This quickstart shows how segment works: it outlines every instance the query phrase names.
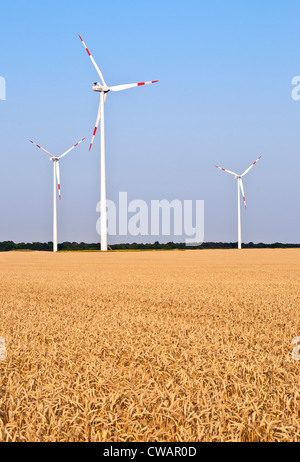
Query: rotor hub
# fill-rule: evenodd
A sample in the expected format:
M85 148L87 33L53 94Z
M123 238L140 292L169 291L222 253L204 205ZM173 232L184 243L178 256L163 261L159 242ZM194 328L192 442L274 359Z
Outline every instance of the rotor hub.
M100 92L107 93L110 91L108 87L102 85L98 82L94 82L92 88L93 92L94 91Z

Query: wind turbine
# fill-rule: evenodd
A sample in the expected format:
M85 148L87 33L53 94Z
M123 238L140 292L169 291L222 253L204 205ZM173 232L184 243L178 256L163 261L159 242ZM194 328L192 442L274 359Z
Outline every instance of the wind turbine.
M241 249L241 222L240 203L240 191L242 194L243 199L245 207L246 210L246 203L244 190L243 186L242 177L246 175L253 166L260 160L262 156L260 156L256 161L252 163L250 167L241 175L239 175L233 172L217 166L215 167L234 176L237 181L238 199L238 249Z
M101 243L100 247L101 251L107 251L107 221L106 198L106 183L105 160L105 143L104 120L104 104L109 91L117 92L131 88L158 82L159 80L114 86L107 86L102 74L81 36L79 34L79 37L85 48L93 64L100 79L101 83L95 81L92 87L92 91L100 92L100 99L96 121L95 127L93 133L91 142L89 148L90 152L100 120L101 118L100 127L100 202L101 224Z
M73 148L79 145L85 138L84 138L74 145L60 156L58 157L54 156L49 152L43 148L39 145L30 140L29 141L34 144L45 152L51 156L49 160L53 162L53 252L57 252L57 218L56 195L56 180L57 182L59 195L59 199L61 199L60 176L59 167L59 163L60 159L70 152Z

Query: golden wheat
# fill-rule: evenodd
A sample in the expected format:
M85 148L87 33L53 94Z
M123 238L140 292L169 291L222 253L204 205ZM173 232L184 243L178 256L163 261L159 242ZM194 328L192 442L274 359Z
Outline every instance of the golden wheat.
M80 441L125 442L270 441L300 441L300 363L292 358L292 339L300 334L300 250L251 250L79 253L10 252L0 254L0 334L6 341L6 361L0 361L0 441Z

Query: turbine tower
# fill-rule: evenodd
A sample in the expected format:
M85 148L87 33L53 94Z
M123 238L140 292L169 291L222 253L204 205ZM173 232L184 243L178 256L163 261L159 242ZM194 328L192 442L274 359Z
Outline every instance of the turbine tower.
M84 138L74 145L60 156L56 157L46 150L39 145L30 140L29 141L34 144L45 152L51 156L49 160L53 162L53 252L57 252L57 216L56 195L56 181L57 183L59 195L59 199L61 199L60 176L59 167L59 163L60 159L70 152L73 148L79 145L85 138Z
M92 146L99 123L101 119L100 128L100 203L101 225L101 242L100 247L101 251L107 251L107 221L106 198L106 182L105 159L105 143L104 120L104 104L109 91L117 92L131 88L158 82L157 80L153 81L144 82L113 86L107 86L102 74L81 36L79 34L79 37L85 48L96 70L101 82L95 82L92 87L92 91L100 92L100 99L96 121L89 149L90 152Z
M260 160L262 156L260 156L256 161L252 163L250 167L241 175L239 175L231 171L225 169L221 167L217 166L215 167L234 176L237 181L238 204L238 249L242 249L241 234L241 221L240 200L240 192L241 192L246 210L246 203L244 189L242 179L256 163Z

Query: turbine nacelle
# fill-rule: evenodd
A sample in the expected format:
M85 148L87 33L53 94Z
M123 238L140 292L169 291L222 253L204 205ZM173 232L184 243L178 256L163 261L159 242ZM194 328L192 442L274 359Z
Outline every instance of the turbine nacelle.
M49 160L53 162L58 162L60 159L57 157L51 157Z
M111 90L107 87L102 85L98 82L94 82L92 88L93 91L102 92L106 93Z

